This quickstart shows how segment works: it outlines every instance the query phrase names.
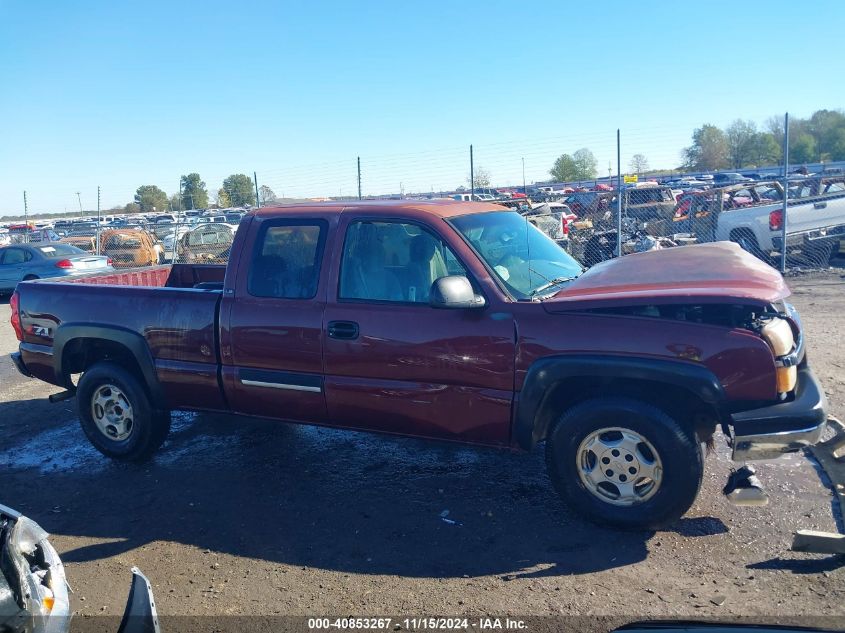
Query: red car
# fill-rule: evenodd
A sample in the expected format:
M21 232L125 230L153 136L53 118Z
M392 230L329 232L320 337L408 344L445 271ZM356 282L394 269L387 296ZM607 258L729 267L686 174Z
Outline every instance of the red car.
M240 223L227 265L172 265L62 281L21 282L11 300L12 325L21 344L13 359L20 372L66 389L52 400L76 397L82 429L97 450L115 459L136 460L152 454L167 438L172 409L208 410L528 451L544 442L551 481L568 504L597 523L629 527L665 525L685 513L697 496L704 470L703 447L720 427L729 439L735 460L771 458L816 442L826 426L825 395L806 358L806 336L796 311L783 300L790 294L780 274L732 243L719 243L660 250L607 261L586 270L518 213L492 204L444 201L361 201L301 204L253 211Z

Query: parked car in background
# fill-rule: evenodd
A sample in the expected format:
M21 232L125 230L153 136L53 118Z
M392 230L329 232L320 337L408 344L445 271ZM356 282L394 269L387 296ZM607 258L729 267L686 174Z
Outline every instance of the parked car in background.
M535 203L530 210L521 211L522 215L532 224L562 247L568 250L569 242L570 226L578 218L565 203L558 202Z
M101 252L112 259L116 268L125 268L151 266L160 263L159 254L151 237L147 232L140 230L113 229L103 231L100 238L101 244Z
M11 236L9 233L8 229L0 229L0 246L7 245L11 243Z
M78 222L72 222L69 228L69 235L95 235L98 228L97 222L87 221L80 221Z
M95 254L96 250L96 236L69 236L67 237L63 237L58 240L61 243L72 245L90 254Z
M164 262L172 262L176 246L178 242L178 238L181 237L192 229L192 227L188 225L179 225L161 239L161 246L163 251L162 258Z
M624 216L639 222L651 222L656 234L668 231L675 212L676 199L671 187L649 184L644 186L623 188L622 211ZM589 218L594 221L610 223L616 212L618 190L611 191L586 191L571 193L562 200L579 218Z
M491 196L492 199L496 199L502 197L502 193L498 190L493 188L485 187L476 187L474 191L477 194L485 194Z
M788 196L787 249L795 249L802 255L812 259L813 263L826 265L832 253L838 250L839 240L845 237L845 176L824 178L803 178L790 182ZM729 240L739 243L747 250L764 259L783 248L783 188L779 181L730 188L729 201L724 202L714 227L716 240ZM733 203L737 198L743 200L743 204Z
M179 237L176 255L179 261L190 263L226 263L228 259L228 254L233 242L234 233L228 225L222 224L201 224Z
M752 181L752 179L737 173L722 172L722 173L713 174L712 181L714 186L719 186L743 183Z
M72 245L57 243L16 244L0 248L0 293L10 293L20 281L78 275L93 272L113 271L112 262L108 257L91 255Z
M209 223L224 224L227 222L225 213L212 213L208 214L205 214L197 218L197 223Z

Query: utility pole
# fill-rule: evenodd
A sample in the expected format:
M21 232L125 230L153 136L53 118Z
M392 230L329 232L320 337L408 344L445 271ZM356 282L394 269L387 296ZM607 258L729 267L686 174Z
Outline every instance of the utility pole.
M470 174L471 196L471 200L475 199L474 198L474 165L473 150L473 146L471 143L470 148Z
M257 180L257 175L255 171L254 172L254 181L256 200L256 204L259 209L261 206L259 196L259 190Z
M786 255L787 251L787 214L788 206L789 184L789 116L787 111L784 121L784 143L783 147L784 163L783 190L783 200L781 230L782 228L781 241L782 239L781 254L781 273L785 273L786 269L787 259Z
M101 189L99 185L97 188L97 221L96 244L96 251L97 255L100 255L100 211Z
M523 189L523 193L527 195L526 181L525 174L525 160L523 156L522 159L522 171Z
M81 199L80 192L76 192L76 194L78 198L79 208L81 214L83 212L81 203Z
M358 196L358 200L362 200L361 179L361 166L360 155L357 158L357 174Z
M28 208L27 195L25 190L23 193L24 200L25 214L25 222L24 239L27 243L29 238L28 223Z
M617 215L617 257L622 257L622 198L623 194L621 168L621 141L620 130L617 128Z

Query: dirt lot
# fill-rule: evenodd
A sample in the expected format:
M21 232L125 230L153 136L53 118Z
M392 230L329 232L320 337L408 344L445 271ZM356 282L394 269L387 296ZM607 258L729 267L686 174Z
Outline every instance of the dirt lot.
M737 509L726 503L719 492L731 465L721 437L716 455L710 456L702 494L689 514L669 531L624 533L597 528L580 520L557 500L545 473L541 451L520 455L205 414L177 414L171 438L152 462L142 466L113 464L89 447L78 426L72 401L51 405L44 398L55 389L16 374L7 354L17 347L3 299L0 320L0 501L26 513L52 532L73 589L72 610L81 614L120 614L124 604L131 565L138 565L152 581L160 614L437 615L474 614L518 615L592 614L645 617L845 615L845 575L839 558L789 553L792 531L801 528L837 530L838 507L813 464L801 453L759 466L772 501L767 508ZM832 414L845 415L845 286L839 272L789 279L809 337L811 359L830 396ZM441 520L446 510L456 525Z

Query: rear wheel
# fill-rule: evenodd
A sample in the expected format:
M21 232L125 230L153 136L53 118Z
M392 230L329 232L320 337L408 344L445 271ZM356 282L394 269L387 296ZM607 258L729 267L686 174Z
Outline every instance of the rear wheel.
M603 398L583 402L566 411L550 432L546 445L546 454L548 470L555 488L568 505L595 523L625 528L657 528L677 520L691 507L698 493L703 475L703 461L701 448L694 435L663 411L649 404L626 398Z
M165 440L170 428L170 413L154 409L143 386L135 376L114 362L102 361L86 370L79 382L76 395L80 422L83 430L94 447L105 455L118 460L137 461L149 457Z
M756 257L769 264L769 257L762 251L754 234L748 230L739 230L731 233L730 240L736 243L742 248Z
M38 277L39 276L30 274L31 275L26 275L23 279L23 281L27 281L34 280L38 279Z

